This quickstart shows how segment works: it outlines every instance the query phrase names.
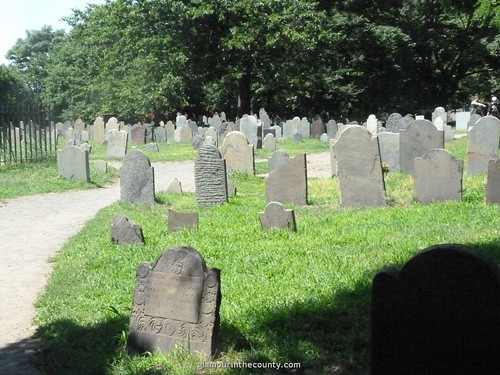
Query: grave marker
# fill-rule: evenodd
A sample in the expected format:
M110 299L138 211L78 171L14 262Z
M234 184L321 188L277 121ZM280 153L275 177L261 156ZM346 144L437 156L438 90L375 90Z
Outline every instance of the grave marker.
M227 203L228 197L226 167L226 161L222 158L218 149L212 145L203 145L198 150L198 154L195 160L195 181L196 203L203 206L212 206Z
M138 150L133 150L124 157L122 166L120 170L120 182L121 200L131 203L144 203L149 204L155 202L154 170L148 157L144 155L142 151Z
M262 229L266 230L274 228L287 229L291 231L297 231L296 226L294 210L286 210L283 204L276 202L269 202L266 206L264 212L260 213L260 220Z

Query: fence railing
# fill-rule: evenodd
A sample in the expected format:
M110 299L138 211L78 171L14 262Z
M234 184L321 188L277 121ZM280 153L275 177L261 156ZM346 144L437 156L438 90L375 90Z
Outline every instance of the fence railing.
M48 115L44 113L36 108L10 108L0 107L0 165L9 164L35 162L56 156L57 134L55 124L48 119Z

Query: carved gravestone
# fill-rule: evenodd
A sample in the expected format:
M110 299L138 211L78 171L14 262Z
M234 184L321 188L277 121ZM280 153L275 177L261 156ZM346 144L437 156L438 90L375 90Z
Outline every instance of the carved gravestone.
M488 169L486 189L486 202L491 203L500 204L500 159L490 159L488 165Z
M120 172L120 180L121 200L131 203L154 203L155 193L154 170L148 157L144 155L142 151L138 150L133 150L125 156Z
M222 157L218 149L212 145L204 145L199 148L197 156L195 160L195 182L196 204L204 206L212 206L227 203L228 201L226 162Z
M345 206L381 206L386 205L385 192L385 186L383 177L378 138L373 138L367 129L359 125L347 125L340 134L337 141L333 145L339 183L341 204Z
M498 158L499 150L500 120L492 116L485 116L478 120L474 126L470 128L468 133L467 156L467 175L473 175L481 173L487 173L489 160Z
M227 172L238 172L245 173L249 175L255 175L255 166L254 147L248 141L246 136L242 132L234 131L226 136L220 149L219 150L222 156L226 161Z
M280 228L284 229L288 229L291 231L296 231L296 224L294 210L286 210L284 205L278 202L269 202L266 206L264 212L260 213L260 220L262 229Z
M57 169L60 176L70 180L77 180L85 182L90 182L89 152L87 150L83 150L76 146L67 146L62 150L58 150L57 155Z
M167 223L168 221L168 232L171 232L186 229L198 229L199 223L199 214L196 212L179 212L169 209L168 212Z
M376 275L373 282L371 328L371 375L438 375L499 374L500 364L498 353L500 345L500 272L497 266L463 245L438 245L426 249L409 260L399 273L394 270L385 270Z
M388 118L386 122L385 127L387 132L398 133L400 132L399 124L398 123L401 118L402 120L402 115L398 113L392 113Z
M308 200L307 177L307 166L305 154L300 154L290 158L280 166L269 173L265 180L265 191L267 203L274 201L284 204L289 203L301 205L306 205Z
M173 350L177 347L184 347L191 353L203 353L210 356L214 356L219 325L219 309L221 300L220 283L220 271L216 269L207 269L203 258L195 249L188 247L174 247L163 252L154 264L143 263L139 265L136 275L136 282L129 325L128 346L138 352L168 352Z
M131 221L126 217L122 215L119 215L115 217L111 226L111 235L113 243L118 245L131 244L144 244L144 238L142 228L141 226Z
M443 149L435 149L425 153L421 158L416 158L414 168L415 168L414 177L414 197L415 201L425 204L435 201L456 200L460 200L462 194L463 162L458 160L449 152Z

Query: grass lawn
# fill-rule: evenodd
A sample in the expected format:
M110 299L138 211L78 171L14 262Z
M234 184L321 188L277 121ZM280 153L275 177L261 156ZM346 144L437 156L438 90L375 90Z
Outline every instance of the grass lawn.
M218 362L255 362L300 363L302 370L291 373L322 374L369 374L371 284L373 276L387 266L401 267L415 253L429 246L442 243L457 243L469 245L500 263L500 207L485 203L483 186L487 176L464 177L464 191L462 200L423 205L412 202L413 180L408 174L391 172L385 177L389 206L381 208L347 208L340 206L337 179L308 179L310 205L304 206L286 205L295 210L298 231L294 233L284 230L261 231L258 216L265 208L264 181L260 178L237 174L229 176L239 192L227 204L211 208L196 207L194 194L157 194L158 204L139 206L118 202L102 210L75 236L70 239L53 259L54 270L45 291L37 303L36 324L40 326L36 335L42 338L42 350L35 360L47 374L250 374L256 371L247 369L198 369L198 364L210 360L189 354L181 349L169 354L128 355L125 348L136 269L140 262L154 262L161 252L173 246L189 246L199 250L208 267L220 268L222 296ZM117 214L123 214L143 227L146 245L117 246L111 243L110 225ZM167 233L166 217L168 209L200 212L199 230ZM465 159L466 139L451 142L446 146L457 158ZM271 370L257 373L290 373ZM291 155L301 151L284 149Z

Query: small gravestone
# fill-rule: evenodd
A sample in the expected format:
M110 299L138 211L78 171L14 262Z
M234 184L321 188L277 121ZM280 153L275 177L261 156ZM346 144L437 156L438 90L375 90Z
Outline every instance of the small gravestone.
M500 368L499 356L500 338L500 272L497 265L462 245L438 245L426 249L415 256L406 263L400 272L390 269L378 273L373 280L371 324L371 375L440 375L499 374Z
M303 135L299 133L295 133L293 137L293 141L296 143L302 143L303 141Z
M395 133L399 133L400 131L399 123L398 123L401 118L402 120L402 115L398 113L392 113L388 118L386 122L385 127L387 132Z
M288 229L292 231L296 231L295 215L293 210L286 210L283 204L276 202L269 202L266 206L264 212L260 214L260 220L262 229L266 230L268 229L275 228Z
M172 193L181 194L183 193L182 188L181 182L179 180L175 179L174 179L169 186L166 191L168 193Z
M87 150L83 150L76 146L67 146L62 150L58 150L57 155L57 169L60 176L70 180L77 180L85 182L90 182L89 152Z
M140 124L137 124L133 125L130 132L131 140L132 143L137 145L141 145L145 144L146 130L145 126L144 126Z
M486 199L488 203L500 204L500 159L490 159L488 165L488 169L486 189Z
M368 117L367 122L367 130L372 134L376 134L378 130L378 121L375 115L372 114Z
M192 146L194 150L198 150L203 144L203 137L197 134L193 136L192 142Z
M274 152L276 149L276 140L274 135L270 133L266 134L263 140L263 148L264 150Z
M143 244L144 240L142 228L141 226L131 221L126 217L122 215L119 215L115 217L111 226L111 235L113 243L118 245L131 244Z
M96 160L94 161L94 165L96 169L96 170L102 173L107 173L107 165L108 165L107 161L101 160Z
M326 125L326 130L328 137L328 139L332 139L336 137L336 134L338 130L338 126L335 120L329 120Z
M451 153L443 149L435 149L425 153L422 157L415 159L414 186L414 197L415 201L425 204L435 201L457 200L461 200L462 190L463 163L455 158Z
M315 139L319 138L325 133L326 129L326 127L321 119L322 118L317 118L311 123L310 128L310 134L311 138L315 138Z
M155 128L154 128L153 132L154 134L154 138L157 143L166 143L167 141L167 133L166 129L162 126L160 126Z
M102 117L97 117L95 121L94 120L93 131L93 140L98 144L103 144L105 140L105 125Z
M157 144L155 143L148 143L146 146L146 150L155 152L159 152L159 148Z
M300 154L290 158L280 166L269 173L267 178L265 178L265 186L266 202L279 202L283 204L289 203L302 205L306 205L308 197L307 180L307 166L305 154Z
M85 124L83 120L81 119L77 119L74 123L73 128L77 131L81 132L85 130Z
M121 200L131 203L154 203L155 195L154 172L149 159L139 150L133 150L125 156L120 172L120 180Z
M276 150L268 161L268 172L270 172L274 170L280 166L286 164L289 159L289 156L285 151L281 150Z
M499 150L500 120L492 116L486 116L478 120L474 126L470 128L468 133L467 154L467 175L473 175L481 173L487 173L489 160L498 158Z
M179 212L168 209L168 219L167 217L168 224L168 232L170 232L187 229L193 229L197 230L199 223L199 214L196 212Z
M225 136L222 147L219 150L222 156L226 160L227 172L240 172L255 176L255 166L254 147L248 141L246 136L242 132L234 131Z
M108 134L107 149L107 156L110 158L122 158L126 156L128 145L128 133L124 131L111 130Z
M227 203L228 200L226 164L219 151L214 145L204 145L198 149L198 154L195 160L195 182L196 204L204 206L212 206Z
M400 164L400 149L399 151L400 143L400 133L379 132L377 135L379 142L380 154L382 163L386 163L389 167L389 171L399 171L400 169L399 162Z
M154 264L142 263L137 270L135 287L129 325L128 346L141 353L146 352L169 352L178 347L184 347L191 353L202 353L211 357L215 354L216 342L219 325L219 309L221 301L220 282L220 271L216 269L207 269L203 258L195 249L188 247L175 247L164 251L159 257Z

